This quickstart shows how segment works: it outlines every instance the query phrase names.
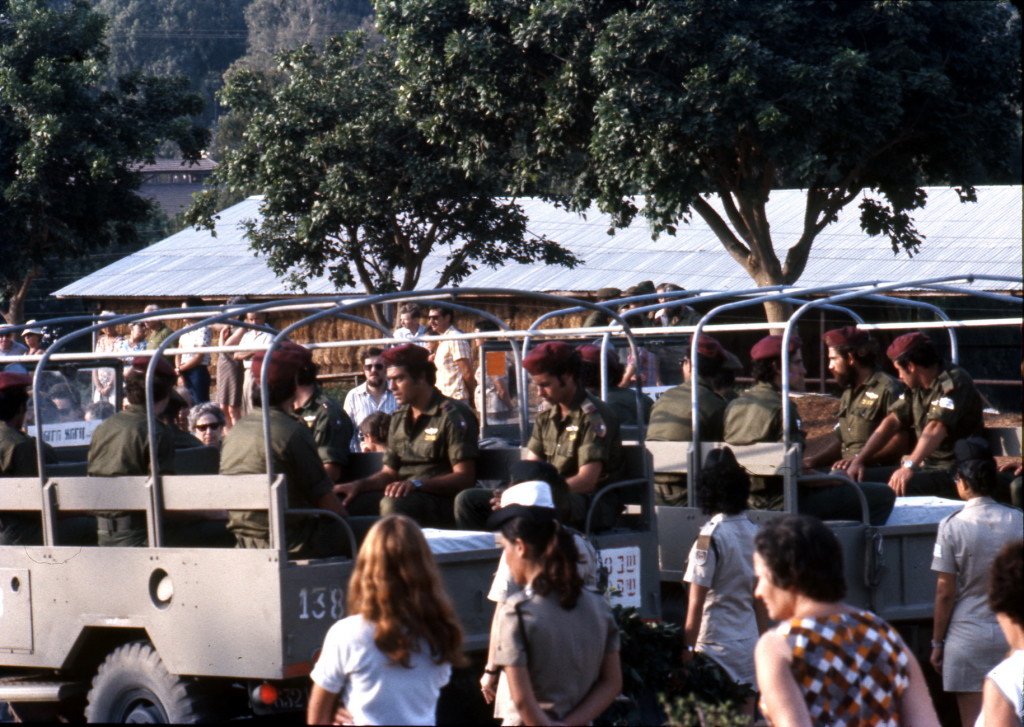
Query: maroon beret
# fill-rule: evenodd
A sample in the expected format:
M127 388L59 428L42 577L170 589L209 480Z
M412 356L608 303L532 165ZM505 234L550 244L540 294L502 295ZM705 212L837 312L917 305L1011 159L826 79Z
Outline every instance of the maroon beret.
M32 383L32 379L31 375L22 373L4 371L0 373L0 390L19 387L29 387Z
M701 334L697 343L697 351L699 355L715 360L723 360L727 357L725 350L717 339L707 334Z
M171 364L164 356L159 356L155 371L155 375L173 380L177 379L177 375L174 368ZM130 371L132 373L145 375L149 365L150 357L138 356L133 359Z
M624 368L614 348L610 346L606 351L606 366L609 377L615 380L615 384L621 378L624 372ZM593 344L581 344L575 348L583 361L596 366L600 365L601 346Z
M750 353L752 359L756 360L777 358L781 358L782 348L782 335L777 334L767 336L763 338L752 347ZM798 336L793 335L790 339L789 352L792 354L801 347L801 341Z
M291 342L283 342L271 355L267 376L271 387L281 386L293 381L302 366L312 361L312 353L301 345ZM261 380L263 366L266 356L266 351L259 351L253 356L251 372L254 385L258 385Z
M385 368L394 366L403 367L423 365L429 362L430 352L422 346L410 343L400 345L387 349L381 354L380 359Z
M919 332L912 332L900 336L895 339L887 349L887 354L888 358L894 361L899 360L913 350L922 346L931 345L930 338Z
M582 344L576 347L582 360L589 363L596 364L600 362L601 349L599 346L592 344Z
M823 337L826 346L834 348L849 346L860 346L870 342L870 337L866 331L862 331L853 326L849 326L841 328L826 331Z
M532 376L555 369L559 365L571 359L575 349L566 343L559 341L550 341L541 344L531 350L523 360L523 366Z

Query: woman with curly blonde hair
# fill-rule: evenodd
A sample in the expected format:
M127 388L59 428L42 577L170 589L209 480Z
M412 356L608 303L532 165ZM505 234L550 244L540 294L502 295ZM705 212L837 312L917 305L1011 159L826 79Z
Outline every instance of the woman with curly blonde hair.
M415 522L404 516L392 515L379 520L370 530L358 554L349 586L348 605L350 616L334 624L326 636L322 653L311 675L313 683L307 715L309 724L330 724L340 711L348 723L366 725L434 725L439 690L448 682L452 666L462 666L466 661L461 649L462 631L443 587L439 570L423 534Z

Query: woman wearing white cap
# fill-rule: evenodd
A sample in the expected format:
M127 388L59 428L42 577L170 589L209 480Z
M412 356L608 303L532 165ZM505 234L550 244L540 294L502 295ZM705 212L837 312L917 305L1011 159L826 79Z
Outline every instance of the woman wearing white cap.
M501 531L505 558L513 579L525 589L507 599L499 608L492 631L494 667L502 670L508 681L515 713L503 714L503 725L546 725L557 721L569 724L588 724L608 707L622 688L618 630L610 609L602 597L584 587L578 568L580 557L572 534L557 522L548 483L533 480L511 487L502 494L501 508L492 514L487 526Z
M30 326L22 331L22 338L28 350L28 355L39 355L43 353L42 340L44 333L43 329L34 325L37 321L31 320L26 324Z

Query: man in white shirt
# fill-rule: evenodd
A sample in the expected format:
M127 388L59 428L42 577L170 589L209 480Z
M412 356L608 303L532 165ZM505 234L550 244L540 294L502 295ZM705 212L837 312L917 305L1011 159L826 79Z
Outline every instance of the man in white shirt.
M243 384L242 411L240 415L244 416L252 410L251 398L252 387L259 384L254 383L251 371L253 357L257 351L239 351L234 354L235 358L242 361L244 370ZM237 344L241 346L263 345L268 346L273 340L273 334L266 331L248 328L241 337ZM246 323L265 326L267 322L267 314L262 311L250 311L246 313Z
M384 366L380 359L382 349L375 347L369 347L363 353L362 357L365 382L350 390L346 396L343 407L353 423L354 433L350 446L351 451L360 452L360 423L370 414L378 411L390 414L396 410L397 406L394 394L389 390L384 374Z
M471 405L476 382L472 368L472 351L468 340L449 339L440 341L432 357L437 370L437 387L443 395ZM461 331L453 326L453 312L442 305L431 305L428 314L428 323L433 334L440 336L460 335Z
M421 324L422 311L418 303L410 302L402 305L399 309L399 327L394 330L393 337L406 340L428 348L427 344L419 340L430 333L425 326Z
M187 387L195 405L209 401L210 381L209 366L210 354L181 354L176 357L177 361L176 371L180 383ZM177 342L178 347L187 348L210 347L212 339L211 329L205 326L182 335ZM191 296L182 303L182 308L201 307L205 304L200 298ZM195 323L195 319L186 318L182 320L182 326L189 326Z

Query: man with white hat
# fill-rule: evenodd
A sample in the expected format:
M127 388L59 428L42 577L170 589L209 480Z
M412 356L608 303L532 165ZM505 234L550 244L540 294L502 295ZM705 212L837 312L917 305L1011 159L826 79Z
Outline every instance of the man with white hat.
M11 325L4 324L0 326L0 357L22 356L28 353L28 348L21 343L15 340L15 334ZM10 363L4 366L0 366L0 370L18 373L27 373L26 367L20 363Z

